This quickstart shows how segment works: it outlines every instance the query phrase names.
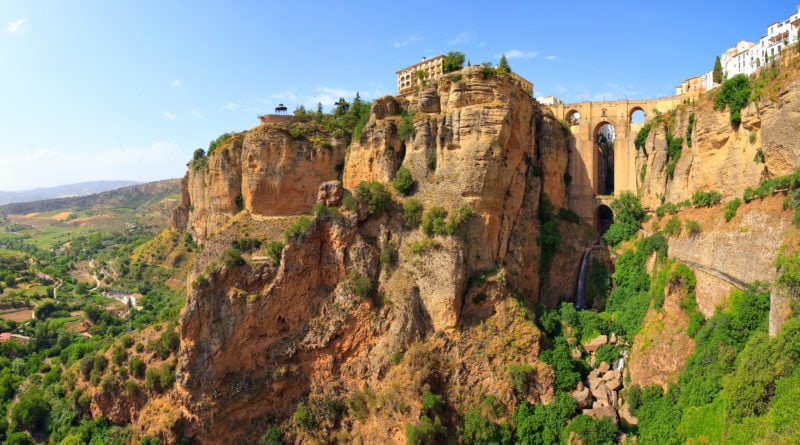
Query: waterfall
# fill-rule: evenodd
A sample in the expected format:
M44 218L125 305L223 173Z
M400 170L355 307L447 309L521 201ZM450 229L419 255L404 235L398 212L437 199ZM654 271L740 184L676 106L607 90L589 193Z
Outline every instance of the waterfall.
M585 299L586 293L586 281L590 254L590 250L586 250L583 254L579 270L574 307L574 308L579 310L584 309L588 309Z

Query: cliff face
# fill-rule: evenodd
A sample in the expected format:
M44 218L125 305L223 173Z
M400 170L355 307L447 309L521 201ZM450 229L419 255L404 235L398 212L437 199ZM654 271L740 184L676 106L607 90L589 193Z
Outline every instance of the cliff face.
M463 69L457 82L452 76L407 99L387 97L376 100L360 138L351 145L345 162L343 146L320 131L307 138L291 138L289 124L266 125L233 137L208 158L208 169L190 169L185 182L189 197L187 222L204 247L194 268L198 276L181 317L182 336L176 395L190 413L175 427L202 443L255 442L267 419L287 419L299 402L348 399L367 384L374 392L403 393L402 401L418 399L426 388L433 388L450 401L479 402L478 391L467 395L456 388L476 388L510 402L510 378L504 370L509 363L532 363L536 373L519 397L533 402L552 399L552 372L537 360L540 333L510 298L514 294L538 302L540 280L537 212L543 191L557 205L567 202L563 179L567 166L567 149L562 130L509 75L496 75L486 80L478 67ZM317 199L318 185L336 177L343 164L343 187L353 190L360 181L388 182L401 165L415 177L414 197L427 209L441 205L453 215L463 206L473 211L453 235L428 238L418 229L403 226L399 201L380 217L357 215L342 208L331 216L317 218L306 236L285 246L280 263L251 259L245 266L208 267L238 233L268 241L276 237L270 221L308 212ZM402 441L405 422L420 418L418 406L397 414L373 413L370 421L336 420L318 423L325 438L338 428L345 437L375 437L387 441ZM568 263L577 269L582 245L591 244L590 234L569 227ZM492 350L491 371L478 356L487 351L468 346L478 336ZM402 110L412 110L413 138L401 139ZM422 353L437 357L443 365L434 373L427 362L410 358ZM396 388L400 368L416 376L408 387ZM395 356L410 353L409 362L394 369ZM329 182L318 195L325 201L336 185ZM238 195L244 211L236 216ZM497 323L493 334L485 330Z
M538 264L539 250L534 237L527 236L514 238L514 234L537 233L536 211L543 187L550 200L560 206L566 202L566 187L563 179L568 157L563 131L555 119L543 115L541 110L510 76L501 76L487 81L478 67L461 70L461 79L446 78L408 99L411 110L417 110L413 120L413 137L405 145L398 135L403 119L399 113L406 103L392 98L378 99L373 105L372 115L361 137L351 145L344 171L344 187L353 188L362 180L389 181L402 163L417 181L415 195L428 206L440 206L451 209L467 205L477 214L482 224L473 224L467 236L465 259L469 270L485 269L502 263L509 267L519 289L538 295L539 274L526 269L523 265Z
M666 124L662 123L654 126L649 135L645 148L646 156L641 151L637 163L637 172L646 165L645 181L641 183L643 205L655 208L663 202L680 202L690 198L696 190L717 190L728 200L741 195L747 187L756 188L762 179L790 174L800 167L800 151L796 135L796 127L800 119L800 80L786 82L776 97L762 99L758 104L752 102L742 110L741 124L737 127L731 126L728 110L718 111L713 109L713 94L703 95L700 102L677 109L672 130L672 136L684 138L682 153L676 165L673 178L669 180L666 171L668 161L667 152ZM692 136L692 148L685 141L691 113L695 115ZM759 150L763 155L763 162L758 160Z
M319 183L338 178L344 159L344 142L332 136L331 132L311 123L295 122L259 126L245 133L234 134L204 160L205 164L194 161L183 182L184 201L174 217L174 225L182 228L187 227L201 240L218 229L238 211L247 210L257 216L279 216L294 215L307 212L316 201L316 194ZM191 209L184 218L185 209Z

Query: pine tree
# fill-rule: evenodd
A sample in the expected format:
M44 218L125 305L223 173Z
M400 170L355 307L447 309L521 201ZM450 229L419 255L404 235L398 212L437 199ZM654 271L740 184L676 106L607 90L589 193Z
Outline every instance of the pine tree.
M712 78L714 83L721 84L723 80L723 72L720 58L718 55L715 60L714 69L713 68Z
M507 73L511 72L511 70L509 64L508 64L506 56L503 54L500 59L500 61L497 67L498 72L503 72Z

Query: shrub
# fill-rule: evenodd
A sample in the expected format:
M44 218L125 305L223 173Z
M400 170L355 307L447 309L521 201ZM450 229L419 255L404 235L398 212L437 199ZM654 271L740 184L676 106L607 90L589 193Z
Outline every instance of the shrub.
M485 79L483 80L487 80L495 76L496 72L496 70L491 66L491 62L484 62L481 67L481 73Z
M232 247L241 251L246 252L251 252L256 249L260 248L262 244L260 240L255 238L245 237L232 241Z
M584 444L610 445L615 443L617 432L617 426L612 422L610 417L604 417L598 420L587 415L579 415L570 422L564 432L563 440L565 444L571 433L574 433Z
M726 222L730 221L736 214L738 208L744 202L739 198L735 198L734 200L730 201L725 204L725 210L724 217Z
M397 263L398 259L398 252L392 246L387 243L383 243L379 258L382 269L386 270L393 266Z
M721 202L722 196L719 192L715 191L706 192L702 190L698 190L693 194L692 198L692 204L696 207L710 207L717 204Z
M422 410L426 412L434 411L437 412L441 411L445 407L445 402L442 396L429 391L425 391L423 395L422 402Z
M391 360L394 365L397 365L402 361L403 355L401 352L393 352L391 356Z
M159 369L153 367L149 367L146 371L145 376L145 385L148 390L160 392L161 390L160 386L161 378Z
M304 403L300 403L297 408L293 416L295 420L301 427L307 431L312 431L316 427L317 423L313 412L307 408Z
M432 171L436 169L437 163L437 155L436 148L434 147L427 150L426 157L426 167Z
M695 122L695 114L694 112L689 115L688 124L687 128L686 135L687 146L691 148L692 146L692 134Z
M421 415L418 424L407 423L405 433L407 445L419 445L433 443L435 437L443 434L447 431L437 415L432 421L431 418L425 415Z
M279 241L271 241L267 244L266 249L267 255L276 263L280 262L282 254L285 244Z
M400 113L402 118L398 130L398 135L400 139L404 141L414 136L415 134L415 130L413 122L415 117L416 111L404 110Z
M524 395L527 391L529 380L534 373L534 368L527 363L522 363L520 364L509 364L507 368L511 381L511 385L515 392L519 396Z
M410 246L412 253L416 254L420 254L425 252L432 248L437 248L441 245L433 239L426 237L414 242Z
M366 206L369 215L379 215L384 211L388 209L391 202L391 195L382 183L376 182L370 182L362 181L356 186L354 199L357 206Z
M222 260L225 267L229 269L232 268L242 266L246 263L242 256L240 250L233 248L229 248L224 252Z
M404 167L400 167L400 169L396 173L394 179L392 180L392 184L395 189L399 194L404 195L409 195L413 187L413 178L409 170Z
M365 298L370 297L373 291L373 286L369 276L365 275L359 275L352 279L353 290L356 296L361 298Z
M599 347L595 353L595 359L597 364L604 362L608 364L613 368L620 355L615 346L610 344L604 344Z
M441 207L431 207L425 215L422 222L422 229L424 233L430 237L438 234L442 235L446 233L446 224L445 219L447 216L447 211Z
M700 233L701 229L700 228L700 224L696 221L687 219L684 224L684 228L685 228L688 235L692 237L693 237Z
M310 218L305 216L302 216L297 220L288 228L284 234L284 237L287 244L293 241L299 241L303 239L310 233L312 226L313 222Z
M405 227L410 229L418 226L422 220L423 208L422 204L416 198L409 198L404 201L402 205L402 216L403 224Z
M573 416L577 409L575 400L568 393L558 392L554 403L546 405L539 403L533 406L524 401L518 405L513 417L516 428L516 443L525 444L548 444L567 443L566 439L562 442L559 437L562 431L567 425L567 420ZM589 444L593 442L583 442Z
M290 136L295 139L301 139L304 137L304 133L302 129L297 126L294 126L290 127L289 132Z
M171 388L175 381L175 370L173 366L166 362L162 364L160 374L159 383L162 390L167 390Z
M282 445L284 444L281 432L279 427L273 425L273 426L268 427L264 433L259 440L258 445Z
M116 366L121 366L127 358L127 351L123 347L119 346L113 349L112 356L112 361Z
M670 236L674 237L679 235L681 231L682 227L681 220L676 216L672 216L666 223L664 227L664 233Z
M580 223L580 218L576 213L570 209L564 208L559 208L558 215L559 219L570 222L575 223Z
M643 150L645 147L647 138L652 127L657 121L657 119L646 122L636 135L634 143L637 150Z
M162 440L158 437L150 435L143 436L139 443L141 445L162 445Z
M727 105L730 109L730 121L733 126L738 126L741 122L741 109L747 105L751 94L751 88L748 76L744 74L739 74L724 82L717 92L715 98L714 109L719 110L724 110Z

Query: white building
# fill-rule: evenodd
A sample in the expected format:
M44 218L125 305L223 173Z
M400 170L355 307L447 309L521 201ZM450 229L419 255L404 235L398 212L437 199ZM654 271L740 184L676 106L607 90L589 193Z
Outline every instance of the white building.
M562 103L563 103L558 97L552 96L541 96L535 99L542 105L551 106L553 106L558 105Z
M749 75L757 71L762 67L779 58L783 49L798 42L798 32L800 28L800 5L796 12L790 15L788 19L780 22L776 22L768 26L767 34L761 37L757 43L741 40L734 47L727 50L720 57L725 80L741 73ZM713 82L713 70L702 74L702 85L705 90L709 90L718 85Z

